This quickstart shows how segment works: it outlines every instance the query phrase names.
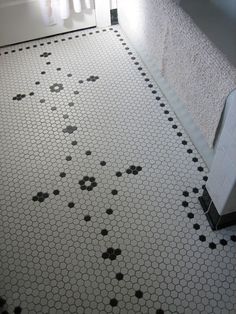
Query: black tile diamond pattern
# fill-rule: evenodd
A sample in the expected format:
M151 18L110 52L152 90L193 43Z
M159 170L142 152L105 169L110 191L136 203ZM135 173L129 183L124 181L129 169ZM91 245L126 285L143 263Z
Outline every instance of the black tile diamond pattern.
M32 200L35 202L37 201L40 202L44 202L45 199L49 197L49 194L46 192L47 193L39 192L38 191L37 195L33 196Z
M71 134L77 130L77 127L75 126L68 125L70 126L65 126L67 127L63 129L63 133L67 133Z
M102 254L102 258L105 259L110 259L111 261L116 260L116 259L120 254L121 256L121 251L118 247L118 249L115 249L111 247L107 249L107 251Z
M42 57L46 58L50 56L52 54L49 52L45 52L41 54L40 57Z
M26 95L24 94L18 94L11 99L19 101L26 97Z
M142 170L142 167L141 166L137 166L131 165L126 171L127 174L131 174L136 175Z
M91 75L88 79L87 77L87 81L90 82L96 82L99 78L100 77L96 76Z

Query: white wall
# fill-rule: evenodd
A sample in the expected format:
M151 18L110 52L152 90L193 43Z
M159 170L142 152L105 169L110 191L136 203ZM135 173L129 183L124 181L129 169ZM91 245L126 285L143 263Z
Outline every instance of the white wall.
M94 6L92 0L92 9L89 10L85 9L80 13L75 13L71 6L71 11L70 18L60 21L56 24L51 26L44 25L40 7L40 1L36 0L0 0L0 46L6 45L19 42L52 35L78 29L96 26L96 20ZM84 0L82 0L83 9L85 7Z
M181 0L180 5L189 16L193 19L196 24L201 30L228 59L236 68L236 0L206 0Z
M207 151L206 141L208 145L208 151L213 145L216 132L226 98L236 85L236 70L221 53L182 10L177 4L179 0L118 0L118 11L120 24L123 29L148 66L152 74L161 85L161 78L165 80L161 86L165 94L170 96L173 101L174 95L178 103L175 107L176 112L197 146L200 142L199 148L200 152Z
M110 25L111 23L110 11L110 7L111 5L110 0L95 0L96 14L97 26L100 27L106 27Z
M85 0L81 0L83 10L81 14L74 13L73 9L72 0L69 0L71 12L68 19L57 21L56 25L49 25L51 26L44 25L42 15L40 9L40 0L0 0L0 47L5 45L47 36L93 26L104 27L110 26L111 24L110 9L117 9L117 0L90 0L92 5L91 10L85 9ZM52 0L56 2L58 0Z
M117 0L110 0L110 8L112 9L116 9L117 7Z

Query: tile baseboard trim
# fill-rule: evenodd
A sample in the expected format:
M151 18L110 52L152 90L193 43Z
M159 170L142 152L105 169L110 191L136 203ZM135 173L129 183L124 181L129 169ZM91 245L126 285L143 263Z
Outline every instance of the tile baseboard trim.
M217 210L206 188L205 188L202 195L199 198L200 203L205 213L207 219L212 229L213 230L217 230L225 228L234 225L236 225L236 212L231 213L224 215L220 215Z

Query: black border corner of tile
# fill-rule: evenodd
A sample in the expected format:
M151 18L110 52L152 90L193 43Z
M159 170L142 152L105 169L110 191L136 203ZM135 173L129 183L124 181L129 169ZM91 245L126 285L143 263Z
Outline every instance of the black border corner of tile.
M201 205L208 221L213 231L228 227L234 225L236 225L236 211L225 215L220 215L217 210L206 188L204 188L202 196L198 198Z

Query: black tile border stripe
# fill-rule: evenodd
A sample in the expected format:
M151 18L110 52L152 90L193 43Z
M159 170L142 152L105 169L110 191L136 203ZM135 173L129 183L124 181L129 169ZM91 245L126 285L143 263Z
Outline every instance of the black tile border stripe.
M53 44L56 44L62 41L71 40L74 38L78 38L87 36L88 35L98 34L100 33L101 34L109 30L110 30L109 27L102 28L98 28L95 26L96 27L92 27L81 29L71 31L57 34L39 38L12 44L3 46L0 47L0 51L3 49L8 48L14 47L15 48L11 50L9 49L4 51L0 53L0 57L7 56L11 55L12 54L33 48L36 48L40 46L45 46ZM54 38L58 36L63 36L76 33L80 33L80 35L69 36L66 40L64 37L49 41L49 39ZM31 45L24 47L17 48L17 46L19 46L26 43L31 43ZM38 44L33 43L37 41L43 41ZM91 30L91 32L88 31Z
M147 86L155 97L158 102L161 101L161 96L156 96L157 90L153 89L153 85L149 82L152 80L146 77L146 73L142 71L144 69L140 65L140 63L130 50L130 49L120 36L118 30L114 30L114 33L116 33L116 37L118 37L124 47L124 49L128 51L128 56L131 56L131 60L133 60L136 67L137 65L137 69L145 79L144 79L147 84ZM170 114L169 110L165 110L165 103L161 102L159 105L164 110L163 113L168 117L168 121L172 123L172 129L177 130L178 128L178 124L174 122L174 118L168 115ZM205 183L208 179L207 175L202 176L203 183L202 188L204 192L205 187ZM193 156L191 160L196 166L199 162L198 158ZM228 243L225 239L222 239L218 242L224 247ZM193 227L195 230L199 230L201 226L197 223L193 223ZM213 242L209 242L209 246L212 250L216 248L216 244ZM194 154L194 151L191 147L186 149L187 154ZM203 235L199 236L199 241L205 242L207 238ZM204 172L204 167L200 166L197 166L196 170L200 172ZM185 209L189 205L187 201L182 201L182 205ZM190 219L194 218L194 214L190 212L186 215ZM195 194L199 193L199 188L195 187L192 189ZM212 223L208 216L206 215L208 221L213 231L217 229L212 228ZM234 242L236 242L236 235L231 235L230 239ZM176 134L179 138L182 138L183 133L178 131ZM187 146L188 141L182 139L182 145ZM199 200L202 206L201 198L200 196ZM181 123L177 120L179 124ZM194 146L192 142L190 143ZM110 30L113 30L111 27ZM185 192L187 191L183 191L183 193Z
M50 38L53 38L57 36L64 35L81 31L81 32L84 31L91 29L96 29L96 26L92 26L92 27L85 28L74 30L69 31L61 33L50 35L28 40L19 42L6 45L0 46L0 49L9 48L13 46L27 43L31 43L35 41L42 40L46 40Z

